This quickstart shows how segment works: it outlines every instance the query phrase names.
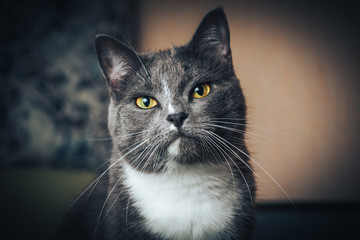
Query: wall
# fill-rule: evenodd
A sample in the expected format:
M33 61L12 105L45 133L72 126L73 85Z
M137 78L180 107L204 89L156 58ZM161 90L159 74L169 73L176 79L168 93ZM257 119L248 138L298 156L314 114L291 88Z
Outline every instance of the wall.
M319 2L302 2L295 5L279 1L275 3L257 1L249 3L242 1L142 1L140 8L140 51L152 51L186 43L191 37L202 18L208 10L218 5L222 5L227 14L231 33L231 43L235 70L245 93L249 109L248 113L249 123L247 139L253 159L253 164L259 177L257 177L259 199L263 201L279 200L288 201L288 195L292 200L315 201L347 201L360 200L359 184L360 156L359 146L360 134L359 123L360 117L358 104L359 100L359 71L356 64L359 58L357 43L360 36L351 6L338 6L328 2L324 5Z

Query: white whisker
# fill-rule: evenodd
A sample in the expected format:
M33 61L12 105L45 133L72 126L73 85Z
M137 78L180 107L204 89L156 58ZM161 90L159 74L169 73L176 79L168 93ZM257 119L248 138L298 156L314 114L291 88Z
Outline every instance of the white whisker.
M243 134L244 135L249 138L251 138L254 142L263 143L281 151L282 150L281 147L275 145L267 141L259 139L257 138L259 137L268 138L257 134L255 135L257 136L252 136L255 134L251 133L247 132L249 131L244 131L233 128L225 127L221 125L213 124L204 123L204 125L221 128L227 130Z
M222 119L228 120L232 120L232 118L212 118L210 121L214 123L219 123L230 124L242 126L246 126L252 128L254 128L271 132L277 133L288 136L303 138L305 138L305 136L289 133L281 131L268 128L261 127L254 125L246 123L241 123L225 121L219 121ZM244 121L244 119L239 119L242 121ZM217 119L219 120L216 120Z
M75 203L82 197L85 192L87 192L92 186L91 192L90 190L89 197L96 186L97 184L106 173L121 160L127 156L129 154L134 151L139 147L149 140L151 138L148 138L146 139L136 146L136 147L129 151L121 157L118 159L113 163L101 174L80 194L74 201L70 206L69 208L72 208Z
M151 151L156 147L156 143L154 140L153 142L144 149L143 149L141 153L136 156L135 161L134 159L130 165L132 167L133 165L136 170L139 165L139 164L143 162L145 158L149 153ZM109 193L103 205L99 215L96 227L97 230L97 228L100 222L101 216L110 197L115 189L122 179L124 175L124 172L122 175L117 181ZM117 200L121 194L125 186L123 186L121 190L117 195L115 199L106 213L103 217L102 219L104 220ZM143 171L146 166L145 165L146 165L148 161L146 161L141 171ZM134 166L137 161L139 163L135 166ZM157 135L153 137L155 138L158 136ZM96 230L95 231L96 234Z
M204 123L204 124L209 126L221 128L232 131L236 132L241 133L248 136L250 135L251 136L262 138L268 139L269 140L273 140L272 138L265 136L260 135L255 133L251 133L251 132L238 129L224 126L222 125L214 124Z
M280 184L276 181L272 175L261 166L261 164L256 161L245 152L240 149L231 143L227 141L228 140L222 138L223 140L233 147L239 151L247 157L259 167L267 176L271 178L271 179L280 189L288 199L294 207L296 209L297 209L294 203L290 197ZM219 137L221 136L216 135Z
M220 152L223 156L225 160L226 164L227 163L229 170L231 174L233 185L233 189L234 193L233 196L235 200L236 196L236 184L234 175L230 165L223 153L222 152L224 151L220 151ZM206 136L204 136L207 140L208 141L212 142L211 139ZM218 150L222 150L220 148L215 145L214 145ZM217 161L219 162L218 159Z
M217 149L221 150L221 152L224 152L232 162L238 170L242 177L247 187L249 195L252 205L254 205L253 199L249 185L245 177L240 169L230 156L229 156L225 150L220 147L222 146L220 146L216 143L214 139L211 139L211 137L208 139L212 141L214 146L217 146ZM252 171L251 167L248 166L248 168ZM226 160L227 159L224 155L224 159ZM206 132L210 133L212 132L208 131Z

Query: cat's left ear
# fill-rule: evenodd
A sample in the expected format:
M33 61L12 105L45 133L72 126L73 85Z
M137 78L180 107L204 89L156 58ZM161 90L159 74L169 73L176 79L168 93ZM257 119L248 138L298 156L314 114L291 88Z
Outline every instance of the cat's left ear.
M188 43L187 48L199 55L207 57L214 57L220 60L231 64L232 58L231 59L230 38L230 33L228 24L227 19L225 13L221 7L217 7L206 14L196 31L191 41Z

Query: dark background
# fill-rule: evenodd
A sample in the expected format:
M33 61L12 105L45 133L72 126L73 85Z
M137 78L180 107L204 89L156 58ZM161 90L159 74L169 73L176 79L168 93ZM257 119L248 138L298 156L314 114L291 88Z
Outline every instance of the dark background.
M137 50L139 39L139 5L142 1L120 0L38 1L10 1L0 3L0 166L1 216L0 239L52 239L57 225L66 206L77 193L93 179L98 167L109 157L111 146L106 126L108 97L105 81L97 65L93 42L96 35L100 33L107 33L118 38L126 37ZM296 203L298 210L287 203L260 203L258 213L258 221L255 235L256 239L342 239L354 236L360 211L358 202L313 204L306 202ZM336 32L347 48L351 48L353 61L347 63L355 68L359 68L360 52L360 39L358 6L349 2L321 1L300 1L296 4L289 1L256 1L253 6L301 18L311 18L328 31Z
M123 35L135 48L137 44L137 15L138 1L124 0L84 1L58 0L52 1L36 0L34 1L1 1L0 6L0 172L0 239L54 239L58 225L67 208L76 196L93 180L98 169L109 157L111 149L111 143L107 129L107 118L108 94L105 81L98 66L94 46L94 39L97 34L106 33L121 39Z
M0 166L28 166L32 165L43 166L96 168L109 157L109 140L100 140L109 137L106 128L108 97L105 81L98 67L94 49L94 39L97 34L104 33L119 37L123 35L136 47L137 41L136 35L137 13L137 1L130 1L122 0L118 1L108 0L102 1L86 0L74 1L64 0L52 1L38 0L34 1L11 1L2 4L0 18L1 29L0 38L0 77L1 81L0 98Z

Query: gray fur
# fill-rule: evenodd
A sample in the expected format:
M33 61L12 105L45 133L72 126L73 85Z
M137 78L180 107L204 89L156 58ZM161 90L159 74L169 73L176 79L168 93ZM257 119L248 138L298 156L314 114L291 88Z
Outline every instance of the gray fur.
M108 191L109 199L105 209L109 212L103 225L99 227L99 235L106 239L110 236L125 239L161 239L161 237L153 235L142 227L143 220L135 206L131 195L124 186L122 176L124 163L130 164L134 169L150 174L160 174L166 172L170 160L190 167L199 163L221 165L228 163L234 178L233 185L242 196L239 200L235 220L230 224L231 228L227 233L220 233L233 239L248 239L251 235L254 208L255 190L253 175L249 165L248 153L241 131L245 131L246 105L239 82L234 73L232 65L229 30L224 12L220 7L211 11L205 16L192 40L185 46L149 54L137 54L129 48L108 36L101 35L96 38L96 46L100 66L106 78L111 98L108 127L113 140L113 154L110 162ZM158 105L150 109L142 109L135 105L135 98L147 95L157 100ZM210 84L211 90L208 96L198 99L191 97L195 87L203 83ZM175 130L169 130L173 124L169 119L170 114L187 114L183 124ZM213 119L226 119L241 120L241 124L233 125L222 124L218 127L211 123ZM176 139L180 139L178 155L170 156L169 148ZM221 141L229 147L220 149L216 145L222 145ZM230 186L223 191L234 191ZM124 216L124 208L127 209Z

